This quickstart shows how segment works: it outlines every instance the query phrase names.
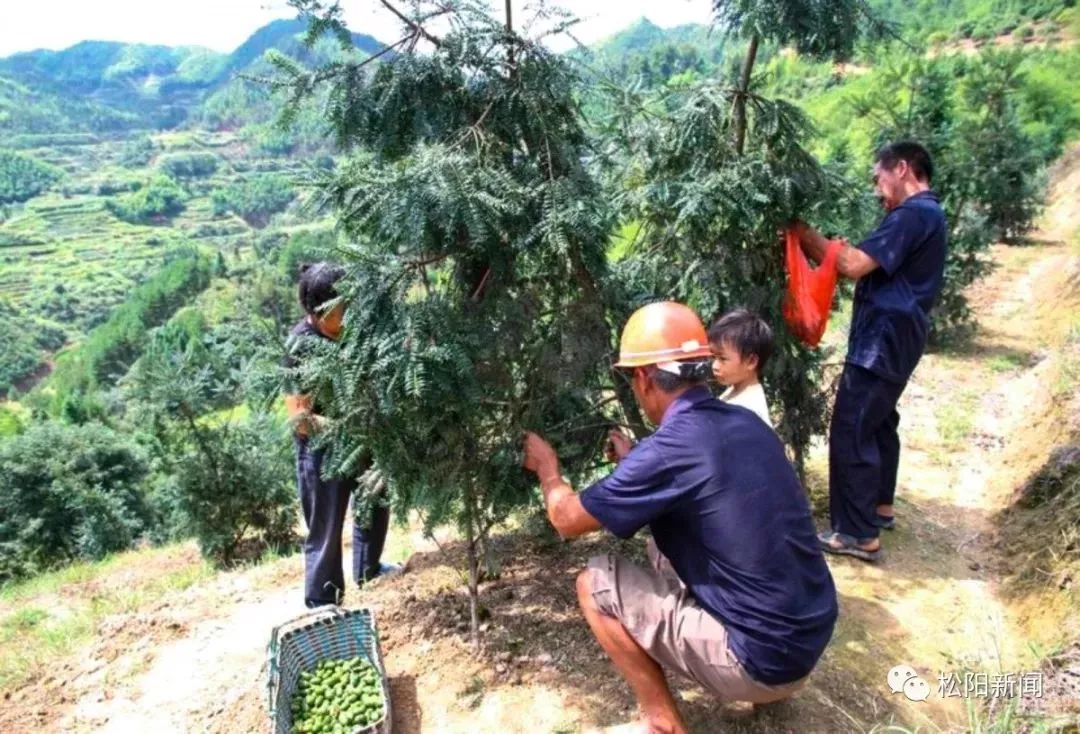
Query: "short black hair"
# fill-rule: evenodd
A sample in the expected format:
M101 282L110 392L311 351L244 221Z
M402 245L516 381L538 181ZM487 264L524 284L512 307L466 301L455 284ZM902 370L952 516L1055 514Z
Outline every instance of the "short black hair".
M708 330L709 343L716 344L728 343L735 348L743 359L753 356L757 357L757 369L759 376L773 351L773 331L765 320L749 310L740 308L725 314L715 321Z
M299 288L299 300L306 313L316 315L319 308L324 304L339 296L334 285L346 274L342 267L326 262L319 262L311 264L305 264L300 267Z
M704 384L711 373L711 361L699 360L680 362L680 374L675 374L658 368L651 371L651 376L655 384L665 393L672 393L684 388L689 388Z
M926 148L917 142L909 141L900 141L885 145L876 152L874 161L890 172L901 160L907 162L917 179L931 184L933 177L933 163L930 155Z

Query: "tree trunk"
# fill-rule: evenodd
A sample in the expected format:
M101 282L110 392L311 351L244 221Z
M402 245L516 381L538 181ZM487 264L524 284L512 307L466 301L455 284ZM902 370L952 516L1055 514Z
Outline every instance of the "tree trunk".
M629 382L616 376L614 380L614 388L619 402L625 417L635 436L639 440L645 438L649 432L643 420Z
M512 38L513 29L512 20L512 0L505 0L505 7L507 39L507 54L508 66L513 74L515 63L514 48Z
M477 519L475 515L475 489L473 484L469 483L465 493L466 511L466 531L468 574L468 583L470 610L470 628L473 645L476 650L480 648L479 627L479 596L478 592L480 556L478 549L479 539L477 529Z
M736 93L734 104L735 147L737 154L742 155L744 151L747 120L746 105L752 71L756 58L759 42L759 38L756 34L751 37L742 69L739 87Z
M794 455L794 463L798 478L803 487L806 488L806 461L805 452L801 444L795 444L793 451Z

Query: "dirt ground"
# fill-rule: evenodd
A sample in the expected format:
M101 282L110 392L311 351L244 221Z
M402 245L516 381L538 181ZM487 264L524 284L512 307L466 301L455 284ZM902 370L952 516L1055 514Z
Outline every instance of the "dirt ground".
M673 680L692 732L837 732L882 730L890 725L933 731L967 731L974 727L965 700L937 696L939 673L971 671L1026 672L1046 664L1041 651L1065 647L1064 664L1050 671L1050 681L1080 679L1080 649L1066 646L1080 637L1076 600L1070 587L1017 597L1001 593L1012 569L995 520L1024 481L1070 433L1067 408L1076 398L1059 392L1062 346L1080 317L1080 253L1068 240L1077 230L1075 189L1080 173L1080 148L1057 170L1045 227L1031 246L992 248L996 270L970 293L980 331L965 350L926 355L900 403L902 452L896 531L884 535L888 559L877 567L846 559L829 559L840 595L841 617L833 640L806 688L789 701L757 709L718 704L689 682ZM468 608L461 547L445 532L437 546L412 529L392 528L391 548L412 555L405 573L347 593L345 606L374 609L391 684L395 732L582 733L634 720L633 698L590 635L576 607L573 580L590 555L611 551L641 556L644 540L620 541L602 535L563 544L535 517L496 540L502 576L482 585L483 644L475 650L467 635ZM106 619L92 645L24 687L3 692L0 732L250 732L266 730L266 648L271 628L301 614L302 563L296 555L240 571L223 573L148 608ZM885 674L896 664L912 665L934 692L926 702L912 702L888 689ZM809 489L820 505L825 464L820 446L811 464ZM1068 708L1067 694L1054 705Z

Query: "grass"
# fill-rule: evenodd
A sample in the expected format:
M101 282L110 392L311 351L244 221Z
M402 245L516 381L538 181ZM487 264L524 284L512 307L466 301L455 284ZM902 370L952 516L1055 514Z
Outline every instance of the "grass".
M986 362L987 368L996 373L1003 373L1012 372L1024 366L1024 362L1020 356L1011 353L1007 354L996 355Z
M36 674L89 640L107 616L132 612L185 589L215 573L215 569L190 551L190 546L169 546L119 554L98 562L80 563L0 589L0 690L15 688L31 680Z
M937 413L938 431L945 451L951 452L960 450L967 439L973 433L975 413L977 407L978 393L973 391L961 391L940 407Z

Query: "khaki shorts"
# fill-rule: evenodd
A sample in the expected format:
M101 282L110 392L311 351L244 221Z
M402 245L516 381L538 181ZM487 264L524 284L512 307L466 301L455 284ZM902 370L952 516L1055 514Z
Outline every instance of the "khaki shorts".
M697 604L651 539L648 547L651 567L646 569L613 554L592 557L589 562L594 600L601 612L618 620L647 654L664 667L675 671L695 681L722 701L748 701L754 703L768 703L788 697L804 685L806 678L791 683L773 686L760 683L752 679L729 648L727 632L722 624Z

